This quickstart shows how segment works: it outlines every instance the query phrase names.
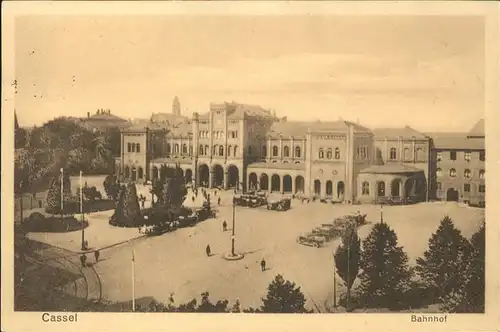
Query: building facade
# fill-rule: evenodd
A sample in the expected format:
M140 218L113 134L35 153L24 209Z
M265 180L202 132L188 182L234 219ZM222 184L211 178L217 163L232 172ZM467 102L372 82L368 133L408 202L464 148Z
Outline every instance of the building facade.
M232 103L210 103L209 111L203 114L194 113L191 119L181 119L179 123L164 125L153 122L147 126L128 128L122 131L122 155L117 159L116 172L123 179L142 182L161 178L161 166L181 166L187 181L197 186L234 188L303 195L309 197L327 198L339 202L373 203L390 198L415 201L423 201L434 197L431 180L436 167L431 166L434 146L431 138L409 127L371 130L359 124L343 120L328 122L291 122L285 118L279 119L270 111L257 106Z

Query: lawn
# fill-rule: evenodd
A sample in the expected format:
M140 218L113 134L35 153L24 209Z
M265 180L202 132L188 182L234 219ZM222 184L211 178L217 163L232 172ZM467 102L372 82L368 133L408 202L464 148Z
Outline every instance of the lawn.
M332 253L340 241L330 242L326 247L318 249L296 244L296 237L323 223L332 221L335 217L359 211L367 214L367 219L373 223L380 221L380 207L371 205L358 206L292 202L292 210L285 212L268 211L264 208L253 209L241 207L236 207L236 250L245 253L245 258L239 261L229 262L220 257L230 249L232 220L231 193L224 192L217 219L207 220L191 228L182 229L156 237L138 240L129 244L109 249L101 254L105 260L95 266L102 279L104 298L113 301L125 301L131 298L131 266L132 248L135 248L136 266L136 297L153 297L160 301L167 301L172 292L177 303L186 302L194 297L199 298L202 292L209 291L212 300L227 299L232 303L238 298L243 307L260 306L260 298L265 295L267 286L277 273L283 274L285 278L297 282L308 299L308 306L316 305L321 308L327 299L332 297L333 277ZM411 263L426 250L428 238L436 229L441 218L448 214L466 237L470 237L478 228L484 217L484 210L445 203L424 203L419 205L384 207L384 219L397 233L399 241L409 255ZM366 225L359 230L360 238L366 237L372 225ZM266 259L269 270L261 273L259 263L262 258ZM207 243L211 246L214 255L209 258L204 254ZM222 232L222 220L227 221L230 232ZM100 235L105 238L115 230ZM193 205L189 195L186 204ZM194 205L201 203L198 198Z

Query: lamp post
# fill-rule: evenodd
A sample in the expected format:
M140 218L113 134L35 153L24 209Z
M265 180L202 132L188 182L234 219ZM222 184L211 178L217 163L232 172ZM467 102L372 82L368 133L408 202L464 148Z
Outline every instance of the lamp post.
M235 256L235 209L236 203L234 195L233 197L233 201L232 208L233 206L232 215L232 233L231 240L232 238L231 255L234 256Z
M84 224L85 218L84 220L83 200L83 176L82 178L83 173L84 172L80 171L80 203L81 221L82 225L81 242L81 247L82 251L85 250L86 250L85 245L85 231Z
M333 251L333 268L334 266L333 273L333 307L335 311L337 307L337 301L336 288L337 284L336 277L336 267L335 258L335 254Z
M383 219L383 206L381 203L381 213L380 211L381 215L380 222L383 223L384 222Z

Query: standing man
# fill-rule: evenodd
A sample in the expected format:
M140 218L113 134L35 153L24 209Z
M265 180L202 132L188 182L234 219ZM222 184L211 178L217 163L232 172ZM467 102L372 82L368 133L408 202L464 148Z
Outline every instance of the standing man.
M95 258L95 263L97 263L99 259L100 254L99 250L97 250L94 252Z
M261 271L264 272L266 269L266 261L263 259L265 258L263 258L260 263L261 267Z
M221 198L219 195L218 200L218 204L220 207L221 203Z
M210 257L211 255L211 250L210 245L207 245L206 248L206 253L207 257Z
M224 219L222 226L223 224L223 230L224 232L227 231L227 223Z

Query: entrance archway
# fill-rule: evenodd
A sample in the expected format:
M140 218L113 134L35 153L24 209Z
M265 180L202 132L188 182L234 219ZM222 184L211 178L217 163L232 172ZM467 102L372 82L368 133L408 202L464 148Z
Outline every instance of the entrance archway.
M192 177L193 173L191 169L186 169L184 177L185 177L186 184L187 183L191 183L192 181Z
M292 177L289 175L285 175L283 178L283 191L286 192L292 192Z
M224 171L222 166L217 164L213 166L213 181L212 186L215 187L222 187L224 182Z
M341 199L345 198L344 197L345 187L345 185L343 181L339 181L337 185L337 197Z
M296 193L299 192L304 192L304 181L305 183L303 176L300 176L300 175L296 177L295 182Z
M140 167L138 169L138 179L143 179L144 173L143 169L144 168Z
M125 179L129 179L130 175L130 170L129 166L125 166L124 171L124 175Z
M326 195L328 196L332 196L333 192L333 186L332 181L328 180L326 183Z
M459 198L459 195L458 190L457 190L453 188L449 188L447 191L446 196L446 200L449 201L453 201L458 202Z
M249 174L249 190L254 190L258 189L258 181L256 173L253 173L253 172Z
M280 179L279 175L275 174L273 174L271 180L271 191L280 191Z
M237 167L233 165L230 165L228 168L228 186L229 188L233 188L238 187L239 179L239 171Z
M385 182L383 181L381 181L377 183L377 197L384 197L385 195Z
M136 181L137 179L137 171L135 167L133 167L132 170L131 175L131 179L132 181Z
M321 193L321 184L320 180L315 180L314 183L314 194L316 195L320 195Z
M259 184L260 182L260 189L263 190L268 190L269 188L269 179L267 174L266 173L262 173L264 174L261 174Z
M209 180L209 167L205 164L201 164L198 168L198 172L199 184L204 187L208 186Z
M158 169L155 165L153 168L153 175L152 173L153 180L157 180L159 176Z
M391 196L395 197L399 197L401 193L400 191L400 187L401 181L398 179L394 179L391 184Z

